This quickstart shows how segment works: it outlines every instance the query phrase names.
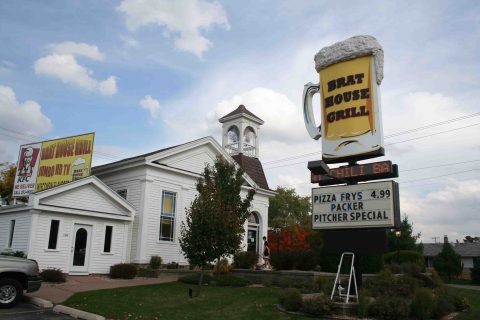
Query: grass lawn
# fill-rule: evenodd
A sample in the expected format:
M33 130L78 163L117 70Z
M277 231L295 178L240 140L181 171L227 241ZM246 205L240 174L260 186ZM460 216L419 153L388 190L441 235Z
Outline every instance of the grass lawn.
M454 320L476 320L480 319L480 291L478 290L465 289L461 289L449 287L448 289L461 295L466 297L469 301L471 308L469 312L459 314Z
M274 288L251 288L211 287L205 286L202 290L202 297L190 299L188 295L188 288L193 286L179 283L164 284L102 290L78 293L67 300L64 305L101 315L111 319L306 319L306 318L288 316L277 311L275 307L280 289Z

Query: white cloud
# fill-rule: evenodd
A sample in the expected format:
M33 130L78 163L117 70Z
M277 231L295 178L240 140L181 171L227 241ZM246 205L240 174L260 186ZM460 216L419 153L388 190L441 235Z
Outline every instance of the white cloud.
M131 47L137 47L139 43L136 39L130 36L120 35L120 39L123 41L126 46Z
M229 29L229 25L227 17L222 6L217 2L211 2L204 0L173 1L161 0L124 0L116 9L125 15L127 28L131 31L134 31L141 27L152 24L164 27L164 31L168 37L172 36L176 47L181 50L193 53L199 57L212 46L212 42L201 34L216 25Z
M60 43L56 44L53 44L49 46L52 51L58 54L63 55L70 55L83 56L89 58L93 60L104 60L105 56L98 48L97 46L91 45L84 43L78 43L70 41Z
M149 111L151 116L154 117L156 117L157 112L160 108L160 104L159 101L153 98L149 95L147 95L139 102L141 107Z
M206 127L209 132L221 130L218 119L237 108L241 104L245 105L247 109L269 124L266 126L262 127L262 140L277 141L292 143L303 141L306 137L300 108L285 95L267 88L257 87L229 98L218 103L214 111L208 113L206 119Z
M18 102L16 98L15 93L12 88L5 86L0 86L0 133L4 133L0 137L0 162L15 160L19 145L35 139L31 136L37 136L46 133L52 129L52 124L50 119L41 112L41 107L37 102L29 100L22 103Z
M79 64L74 55L83 56L95 60L103 60L105 56L99 51L97 47L83 43L67 42L48 46L54 51L50 55L40 58L35 62L34 67L36 74L48 76L59 79L66 84L71 84L90 91L98 91L104 95L113 95L117 92L116 79L113 75L102 81L93 78L93 71Z
M465 235L473 235L477 234L480 227L480 221L478 218L478 209L480 205L480 180L476 179L461 181L456 181L450 178L446 186L438 190L433 191L422 196L417 193L412 192L409 187L401 186L401 210L411 218L410 220L415 222L414 227L416 232L421 231L423 242L432 242L432 236L441 237L448 234L450 240L460 239L461 241Z

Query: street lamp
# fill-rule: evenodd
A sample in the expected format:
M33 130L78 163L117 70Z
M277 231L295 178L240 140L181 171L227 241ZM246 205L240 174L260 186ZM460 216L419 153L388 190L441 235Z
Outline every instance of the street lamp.
M400 230L396 230L398 231L395 231L396 242L397 252L397 263L399 263L400 265L399 256L399 240L401 235L401 231Z

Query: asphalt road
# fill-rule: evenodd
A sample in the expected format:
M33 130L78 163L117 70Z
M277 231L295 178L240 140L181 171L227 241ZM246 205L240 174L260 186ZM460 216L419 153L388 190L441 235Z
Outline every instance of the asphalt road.
M13 308L4 309L0 309L0 319L3 320L64 320L68 320L75 319L69 316L55 313L51 309L47 309L41 308L29 303L25 302L21 302Z

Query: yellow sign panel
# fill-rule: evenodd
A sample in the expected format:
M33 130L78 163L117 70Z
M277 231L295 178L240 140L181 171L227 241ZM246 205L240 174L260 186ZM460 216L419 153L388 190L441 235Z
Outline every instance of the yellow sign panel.
M90 171L92 159L94 137L94 133L90 133L82 135L43 142L41 148L41 153L40 160L36 182L35 191L41 191L47 189L85 177L90 175Z
M375 132L374 113L374 104L372 96L372 91L371 66L372 60L370 56L359 58L339 63L326 68L320 71L322 104L323 112L324 139L331 140L338 140L348 138L352 138Z

